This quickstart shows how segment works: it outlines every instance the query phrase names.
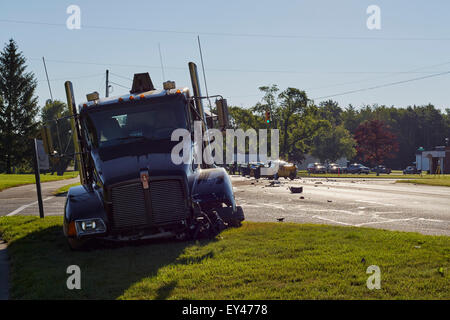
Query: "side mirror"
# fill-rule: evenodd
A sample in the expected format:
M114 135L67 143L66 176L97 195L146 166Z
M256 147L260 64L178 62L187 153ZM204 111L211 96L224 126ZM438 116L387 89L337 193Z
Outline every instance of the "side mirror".
M218 99L215 101L218 117L219 125L222 130L228 127L229 125L229 115L228 111L227 100L222 98L223 99Z
M53 155L53 151L54 151L51 133L50 131L50 127L48 126L43 126L40 130L44 148L46 154L51 155Z

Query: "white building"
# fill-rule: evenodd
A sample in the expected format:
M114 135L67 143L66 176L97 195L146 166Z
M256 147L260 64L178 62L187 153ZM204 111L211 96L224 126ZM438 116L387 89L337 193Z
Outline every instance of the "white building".
M424 150L423 148L419 148L416 153L416 168L423 171L427 171L432 174L437 173L450 173L450 147L439 146L434 148L434 150Z

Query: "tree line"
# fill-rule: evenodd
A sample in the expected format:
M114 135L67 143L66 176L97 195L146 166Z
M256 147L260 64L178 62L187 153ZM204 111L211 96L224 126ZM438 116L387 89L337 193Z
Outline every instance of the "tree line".
M398 108L394 106L367 105L356 108L351 105L342 108L336 101L329 100L317 104L308 97L305 91L295 88L279 89L277 85L259 87L263 99L250 108L230 106L231 126L236 129L280 129L280 156L285 160L301 162L308 153L324 161L332 162L344 156L351 161L363 161L367 165L384 164L395 169L402 168L414 162L416 149L422 146L426 149L445 144L445 138L450 137L450 108L443 112L431 104L404 108ZM50 101L40 108L35 93L37 82L33 73L27 70L26 59L14 40L10 39L0 54L0 172L32 172L32 139L39 135L39 127L43 124L50 125L56 153L52 164L56 171L66 167L71 159L68 155L73 154L70 127L67 119L56 122L56 119L67 116L67 108L65 103L58 101ZM270 112L270 123L265 122L265 113Z
M432 104L402 108L380 105L366 105L356 108L352 105L343 107L333 100L324 101L317 104L308 98L306 92L295 88L290 88L280 91L277 85L259 87L263 95L262 100L250 108L244 108L237 106L230 107L233 127L260 129L267 128L276 128L280 130L280 155L287 160L300 162L304 159L306 154L310 154L324 162L332 162L342 157L346 157L350 162L362 162L368 165L382 164L395 169L400 169L412 164L415 160L415 152L420 147L429 149L446 144L446 138L450 138L450 108L443 112ZM269 125L265 121L265 111L270 111L271 119Z

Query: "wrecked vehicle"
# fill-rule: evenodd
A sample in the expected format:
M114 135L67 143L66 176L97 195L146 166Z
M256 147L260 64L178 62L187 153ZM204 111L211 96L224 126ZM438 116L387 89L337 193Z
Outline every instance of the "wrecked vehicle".
M294 180L297 176L298 169L296 165L282 160L271 160L264 164L262 163L257 163L256 165L250 166L249 171L249 175L258 179L262 177L273 179L277 179L281 177L288 178ZM270 168L275 169L278 164L278 171L273 175L265 175L261 173L261 168Z
M68 104L72 116L71 121L78 166L80 173L81 186L72 187L68 192L65 207L63 230L72 249L80 248L90 239L100 239L124 241L170 237L181 239L194 239L214 236L226 227L239 225L244 219L242 208L236 205L231 181L225 170L214 165L198 164L194 160L194 121L201 121L203 132L208 130L200 89L196 65L191 62L189 68L193 91L192 97L187 88L176 88L173 81L164 82L162 91L155 89L148 73L135 74L130 95L99 99L98 93L87 94L88 102L81 104L77 111L71 81L66 81L65 86ZM171 133L177 128L184 128L191 132L190 151L187 163L175 164L171 161L171 150L178 141L171 141ZM228 111L225 99L215 95L219 117L220 129L224 130L228 124Z

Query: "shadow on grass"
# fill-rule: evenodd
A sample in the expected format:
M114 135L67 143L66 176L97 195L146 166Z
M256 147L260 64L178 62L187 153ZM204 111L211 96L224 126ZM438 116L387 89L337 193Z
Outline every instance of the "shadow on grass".
M12 290L10 295L14 299L117 299L134 284L145 278L155 277L160 269L171 264L195 264L214 256L211 252L192 258L186 258L180 257L187 247L194 245L203 246L214 240L190 241L163 240L153 241L139 241L123 243L115 243L103 241L91 244L87 250L81 251L71 251L63 234L61 226L53 226L32 232L21 238L12 241L8 248L11 259ZM70 265L76 265L80 267L81 273L81 290L68 290L66 283L69 276L66 271ZM152 299L165 299L169 298L177 283L173 281L145 295Z
M65 198L67 196L68 192L63 192L59 193L54 193L53 195L56 197L63 197Z

